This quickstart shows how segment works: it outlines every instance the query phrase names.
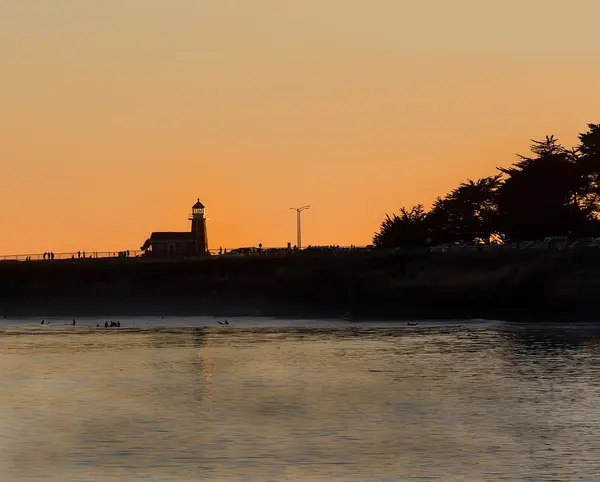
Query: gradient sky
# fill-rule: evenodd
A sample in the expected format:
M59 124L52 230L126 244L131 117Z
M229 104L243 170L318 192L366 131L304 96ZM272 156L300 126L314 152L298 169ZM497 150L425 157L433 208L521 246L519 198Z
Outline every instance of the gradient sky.
M526 152L530 139L553 133L570 146L588 122L600 122L600 0L301 0L0 0L0 254L52 251L137 249L153 230L189 230L187 215L198 196L206 206L210 218L208 231L210 248L259 245L278 246L295 241L295 216L288 207L310 204L314 207L303 214L303 244L368 244L386 212L417 203L428 204L463 180L493 174L496 166L513 163L515 152Z

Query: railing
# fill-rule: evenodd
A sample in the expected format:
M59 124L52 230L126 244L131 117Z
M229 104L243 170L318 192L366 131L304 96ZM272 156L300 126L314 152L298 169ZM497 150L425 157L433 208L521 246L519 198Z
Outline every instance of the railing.
M490 253L516 250L537 251L541 250L582 249L594 248L596 250L600 250L600 242L588 243L577 241L553 245L546 242L538 242L528 241L519 243L476 245L443 245L405 250L398 248L394 249L376 250L380 253L399 252L422 253L429 252L448 253L463 252ZM308 246L300 250L284 247L268 247L218 248L209 250L212 259L223 257L253 257L257 256L272 257L287 256L296 252L311 253L336 253L371 250L372 246L355 246ZM47 254L41 253L5 255L0 255L0 261L38 261L94 259L118 259L139 258L144 252L139 250L119 251L67 252ZM162 257L149 255L142 258L149 261L174 260L186 260L180 256ZM192 255L191 259L198 258Z
M9 255L0 255L0 261L46 261L72 259L81 259L120 258L137 257L143 253L139 250L125 250L123 251L90 251L68 252L54 253L50 252L44 253L19 254Z
M141 256L144 251L136 250L126 250L122 251L85 251L75 252L18 254L8 255L0 255L0 261L41 261L64 260L71 259L75 260L86 259L133 258ZM245 247L243 248L224 248L210 249L209 253L213 256L282 256L298 251L292 248L280 247ZM367 249L366 247L358 246L308 246L300 251L311 252L331 252L361 250Z

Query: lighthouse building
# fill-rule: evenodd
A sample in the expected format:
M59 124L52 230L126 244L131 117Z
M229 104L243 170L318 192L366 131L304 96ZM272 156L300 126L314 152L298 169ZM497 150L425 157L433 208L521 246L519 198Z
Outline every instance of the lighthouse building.
M194 256L201 257L208 254L208 245L206 223L205 206L198 200L192 207L192 212L189 217L191 224L191 228L190 232L153 232L141 248L146 255L150 255L154 257L189 257Z

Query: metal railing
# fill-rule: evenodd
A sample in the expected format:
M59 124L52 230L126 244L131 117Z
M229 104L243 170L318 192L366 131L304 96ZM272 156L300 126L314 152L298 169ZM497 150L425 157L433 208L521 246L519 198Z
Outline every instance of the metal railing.
M73 252L17 254L5 255L0 255L0 261L38 261L94 259L121 258L133 258L140 257L144 252L140 250L126 250L122 251L85 251ZM244 247L242 248L221 248L209 249L211 256L281 256L299 251L293 248L281 247ZM367 249L367 247L361 246L309 246L302 249L303 252L331 252L361 250Z
M96 259L137 257L143 253L139 250L125 250L123 251L89 251L69 252L51 253L53 252L42 253L20 254L4 255L0 255L0 261L46 261L72 259Z

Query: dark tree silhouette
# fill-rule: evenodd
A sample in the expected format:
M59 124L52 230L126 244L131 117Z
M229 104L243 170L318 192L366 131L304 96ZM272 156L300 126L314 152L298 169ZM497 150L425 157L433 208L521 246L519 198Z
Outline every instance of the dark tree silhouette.
M584 182L585 190L581 192L578 200L580 208L587 214L590 219L590 229L595 235L599 235L598 224L598 215L600 211L600 124L589 124L587 132L579 134L580 143L575 150L577 158L577 164Z
M579 208L579 195L585 191L585 186L572 151L565 149L554 136L547 136L544 141L533 141L531 148L534 157L519 156L520 160L508 168L498 168L506 177L499 190L497 198L499 215L498 228L508 237L516 240L539 239L549 236L569 235L584 230L586 213Z
M374 239L374 244L379 247L414 247L428 244L465 243L488 243L495 238L509 238L517 241L526 240L542 240L548 236L600 236L600 124L589 124L587 131L579 135L580 144L575 149L567 149L553 136L547 136L543 141L532 140L530 156L518 155L518 161L506 168L498 168L500 174L475 181L467 180L442 198L438 197L434 202L430 211L426 212L420 204L409 211L402 209L399 216L386 217Z
M501 182L501 175L484 178L475 181L469 180L450 192L444 199L438 198L435 202L429 214L430 233L433 240L444 243L453 242L460 242L464 243L481 242L489 243L492 238L497 235L496 228L497 215L496 194Z
M427 242L428 232L427 216L423 205L419 204L408 210L404 207L400 209L399 215L395 214L391 217L386 214L386 219L382 222L380 231L374 235L373 242L376 247L383 248L393 248L397 247L412 248L425 246Z
M588 124L588 131L584 133L579 134L580 145L576 148L583 157L594 158L598 161L600 161L600 124Z

